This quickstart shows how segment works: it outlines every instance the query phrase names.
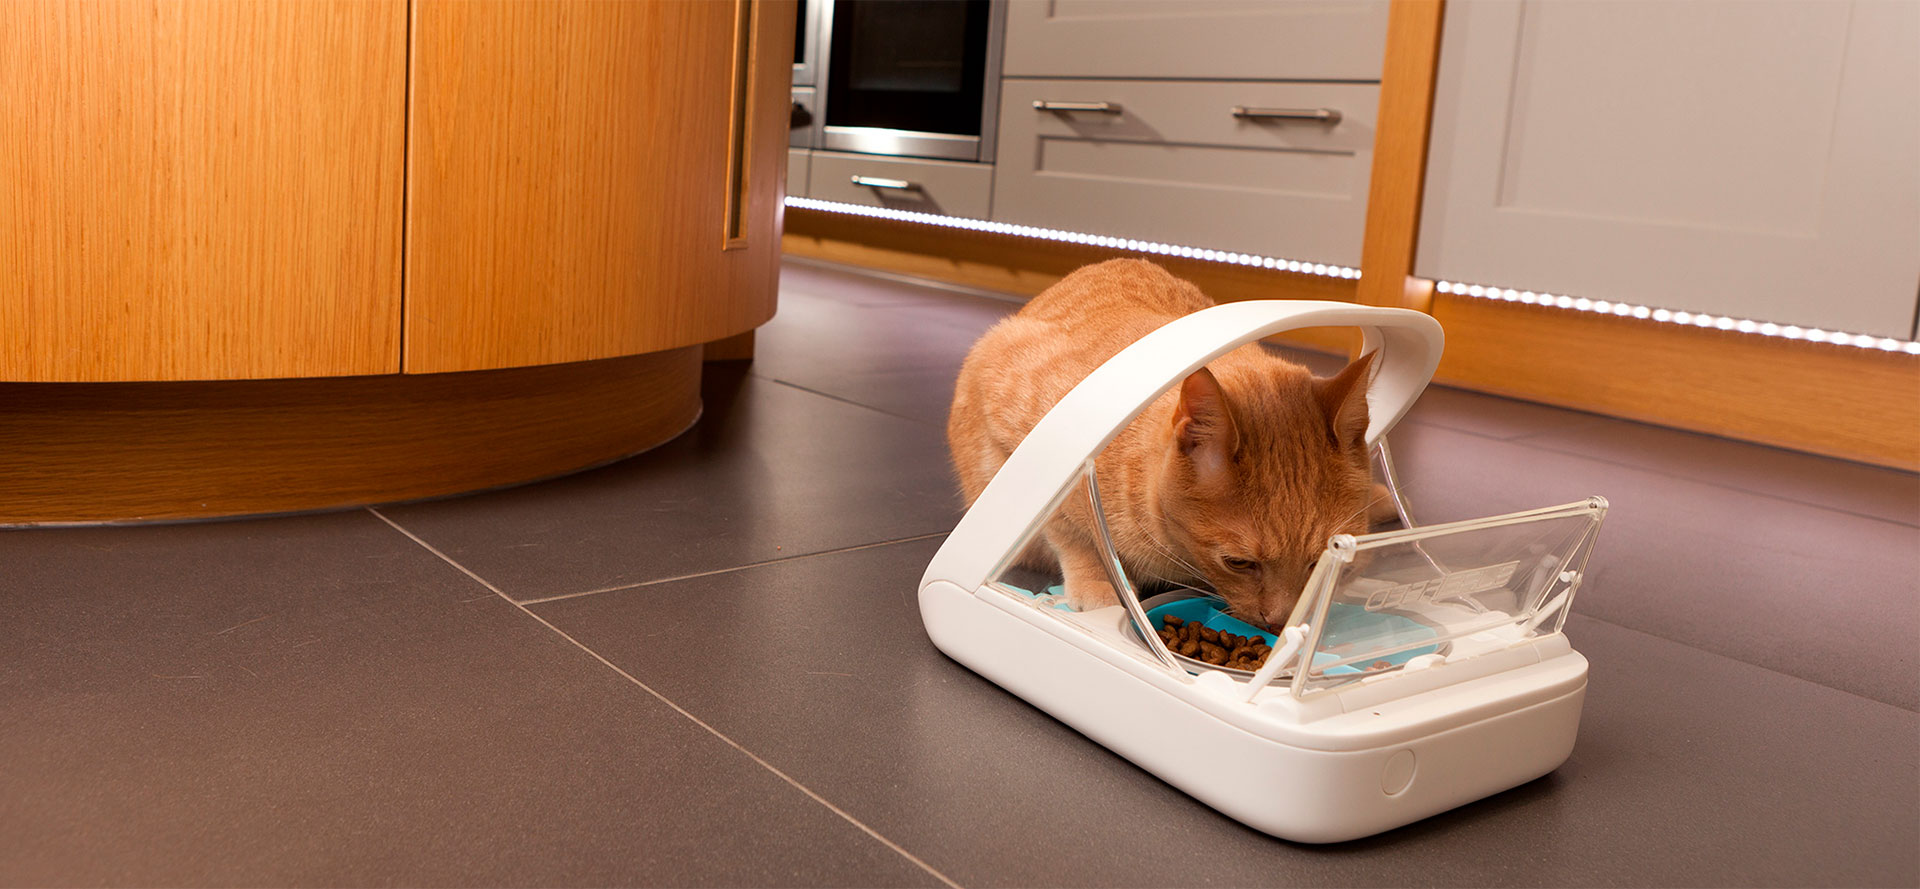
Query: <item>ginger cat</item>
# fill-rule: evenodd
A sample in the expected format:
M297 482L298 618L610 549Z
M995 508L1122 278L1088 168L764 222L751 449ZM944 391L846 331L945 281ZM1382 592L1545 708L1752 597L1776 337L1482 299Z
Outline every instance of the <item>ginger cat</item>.
M1366 532L1373 487L1364 436L1368 423L1365 389L1372 355L1363 356L1331 379L1322 379L1253 343L1223 355L1153 402L1097 459L1096 470L1113 542L1130 579L1208 584L1223 595L1236 617L1278 629L1290 614L1315 561L1332 534ZM1134 341L1175 318L1215 305L1199 289L1145 260L1114 260L1076 270L990 330L974 345L961 368L948 425L949 445L966 501L971 503L1044 413L1097 366ZM1082 611L1119 602L1101 565L1085 493L1070 498L1021 561L1043 571L1058 563L1069 599Z

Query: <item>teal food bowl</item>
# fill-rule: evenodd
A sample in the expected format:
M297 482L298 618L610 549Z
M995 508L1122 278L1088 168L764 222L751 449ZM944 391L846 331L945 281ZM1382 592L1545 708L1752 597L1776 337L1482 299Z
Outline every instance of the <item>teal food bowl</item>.
M1354 605L1333 602L1329 609L1321 650L1313 657L1316 664L1331 664L1342 660L1343 648L1376 648L1381 639L1393 639L1402 644L1435 637L1434 628L1399 613L1371 612ZM1224 610L1224 601L1209 593L1185 588L1142 600L1151 625L1157 630L1164 626L1166 617L1173 616L1185 622L1195 622L1215 631L1263 639L1269 647L1278 647L1277 635L1235 618ZM1440 644L1431 644L1394 653L1364 664L1342 664L1324 669L1327 675L1354 675L1395 669L1416 657L1441 651ZM1190 671L1218 670L1234 675L1251 676L1251 672L1210 664L1174 653Z
M1361 607L1342 603L1331 603L1321 650L1314 655L1315 664L1332 664L1341 660L1344 649L1378 648L1384 638L1400 644L1432 638L1437 634L1432 627L1404 615L1390 612L1370 612ZM1168 615L1220 632L1261 639L1271 648L1279 646L1276 634L1258 628L1226 613L1224 600L1211 593L1189 587L1144 598L1142 604L1153 627L1161 630ZM1327 675L1355 675L1392 670L1421 655L1443 652L1441 643L1403 650L1363 664L1342 664L1324 669ZM1044 594L1005 584L1007 589L1062 610L1072 610L1059 585L1050 586ZM1238 676L1252 677L1251 672L1209 663L1174 653L1174 657L1190 671L1215 670Z

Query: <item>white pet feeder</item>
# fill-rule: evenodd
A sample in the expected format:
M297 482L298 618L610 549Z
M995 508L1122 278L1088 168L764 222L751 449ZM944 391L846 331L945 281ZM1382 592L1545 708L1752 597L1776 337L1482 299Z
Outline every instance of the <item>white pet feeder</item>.
M1575 740L1588 666L1560 630L1607 506L1601 499L1470 521L1416 528L1406 513L1382 438L1425 388L1438 363L1443 340L1439 324L1420 312L1328 302L1256 301L1221 305L1174 321L1120 352L1081 382L1031 431L953 531L922 577L919 599L929 637L948 655L1184 791L1249 826L1292 841L1331 842L1362 837L1415 821L1542 776L1565 762ZM1068 496L1088 496L1102 516L1091 462L1151 401L1206 363L1241 345L1291 328L1357 325L1363 332L1363 351L1379 350L1368 392L1368 442L1381 462L1406 529L1330 539L1275 649L1256 674L1209 667L1170 652L1155 630L1169 610L1202 620L1228 621L1186 592L1139 602L1102 527L1108 573L1124 604L1080 613L1013 583L1013 561Z

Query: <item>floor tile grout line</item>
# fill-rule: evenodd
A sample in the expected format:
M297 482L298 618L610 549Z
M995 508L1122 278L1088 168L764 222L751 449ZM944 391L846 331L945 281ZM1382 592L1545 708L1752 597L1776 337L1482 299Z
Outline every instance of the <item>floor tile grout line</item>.
M1919 710L1828 684L1817 679L1784 671L1777 668L1638 627L1583 612L1573 611L1570 615L1673 644L1700 653L1758 669L1772 675L1805 683L1867 702L1910 713L1920 714Z
M887 847L952 889L964 889L960 885L905 849L684 708L519 602L514 600L485 579L420 538L373 507L366 507L367 511L449 565L460 571L502 599L690 721L852 825Z
M826 556L853 552L885 546L915 542L945 536L951 532L942 531L896 539L884 540L755 562L736 566L655 579L611 587L523 600L513 600L516 604L533 605L578 598L730 573Z
M937 532L892 540L880 541L702 572L641 582L634 584L522 601L513 599L473 572L445 555L371 507L366 507L368 511L500 596L545 623L547 623L525 607L529 606L698 578L712 576L797 561L941 537L951 532ZM1917 712L1901 705L1828 684L1817 679L1783 671L1770 666L1722 652L1691 642L1583 612L1578 612L1582 617L1620 629L1637 633L1770 672L1776 675L1801 681L1867 701L1909 712ZM1805 506L1870 519L1874 517L1787 500ZM1625 464L1611 464L1633 469L1640 468Z
M1920 526L1899 520L1813 502L1792 497L1708 480L1678 472L1598 456L1578 451L1536 443L1532 440L1554 433L1541 432L1512 437L1504 437L1426 420L1412 420L1404 422L1519 446L1553 454L1636 471L1659 477L1679 480L1776 501L1908 528L1920 528ZM1803 456L1822 459L1817 455L1807 454ZM1667 430L1681 432L1686 430Z
M811 388L786 380L775 377L753 374L758 378L842 403L921 425L937 426L944 425L920 418L911 417Z

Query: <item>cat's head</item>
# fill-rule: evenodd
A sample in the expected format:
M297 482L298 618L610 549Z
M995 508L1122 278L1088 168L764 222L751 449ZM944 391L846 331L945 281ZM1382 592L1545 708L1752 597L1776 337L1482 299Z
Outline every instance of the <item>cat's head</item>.
M1290 614L1320 553L1333 534L1365 532L1372 482L1364 437L1368 422L1365 393L1372 353L1358 359L1333 378L1315 378L1303 369L1276 362L1268 369L1240 364L1224 369L1221 379L1204 367L1187 378L1180 389L1157 493L1166 535L1185 553L1188 561L1227 601L1234 615L1255 625L1280 627Z

